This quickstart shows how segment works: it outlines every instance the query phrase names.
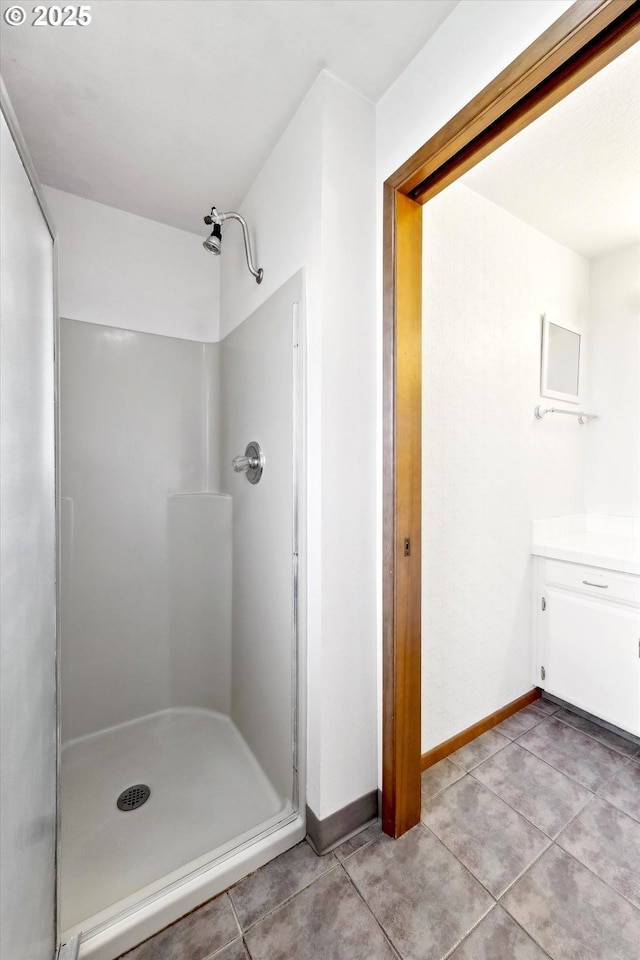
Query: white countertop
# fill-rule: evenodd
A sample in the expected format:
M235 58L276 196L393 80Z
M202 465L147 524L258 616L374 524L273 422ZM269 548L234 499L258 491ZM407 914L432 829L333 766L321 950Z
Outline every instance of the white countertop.
M609 518L598 515L584 515L550 518L532 522L532 542L531 551L533 555L579 563L636 575L640 575L640 541L637 518Z

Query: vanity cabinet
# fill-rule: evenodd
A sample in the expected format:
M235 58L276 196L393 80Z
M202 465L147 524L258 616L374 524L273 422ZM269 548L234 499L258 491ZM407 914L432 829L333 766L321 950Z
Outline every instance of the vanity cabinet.
M538 558L537 605L538 665L536 683L549 693L633 734L640 735L640 577L576 563Z

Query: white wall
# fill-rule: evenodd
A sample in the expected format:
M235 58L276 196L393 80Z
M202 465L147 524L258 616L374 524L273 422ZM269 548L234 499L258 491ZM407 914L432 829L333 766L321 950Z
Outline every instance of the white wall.
M461 0L433 37L422 49L377 104L377 134L378 182L382 182L389 176L508 65L573 4L572 0Z
M54 363L53 241L2 113L1 123L2 195L1 250L1 453L0 458L1 546L0 699L1 711L0 844L2 852L0 880L1 903L0 954L5 959L49 960L55 954L56 847L56 580L54 442Z
M375 301L373 278L375 259L375 212L373 203L375 138L373 106L330 77L325 85L325 116L323 128L321 445L322 473L321 547L322 551L322 685L320 807L310 806L321 819L377 786L376 761L377 743L375 701L376 682L375 449ZM310 428L308 472L317 470L316 436Z
M307 96L240 207L256 239L256 260L266 273L262 285L258 287L247 272L241 247L231 248L223 259L221 313L224 330L236 325L298 269L306 267L307 286L306 351L306 528L308 676L307 802L320 819L376 788L375 655L375 410L374 221L374 107L328 73L322 73Z
M191 340L216 341L219 337L219 259L205 252L200 244L207 234L203 224L201 234L196 234L199 224L195 222L193 234L51 188L45 188L45 194L54 216L59 234L59 310L62 317Z
M588 316L588 262L500 209L458 182L432 200L424 207L423 270L424 294L423 341L423 603L422 748L425 752L526 692L531 687L530 546L531 519L583 511L586 431L570 418L536 420L533 407L539 402L541 314L560 319L586 333Z
M229 712L230 702L231 504L227 497L205 496L212 429L206 406L207 398L220 387L209 383L211 353L220 347L65 319L61 321L60 369L62 534L62 733L65 741L171 706L197 706Z
M586 512L624 516L640 516L640 244L634 244L590 262L589 404L600 419L590 422L587 441Z

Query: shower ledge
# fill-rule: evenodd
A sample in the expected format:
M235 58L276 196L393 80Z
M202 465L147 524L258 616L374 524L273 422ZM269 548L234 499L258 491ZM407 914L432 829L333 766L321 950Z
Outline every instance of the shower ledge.
M531 553L536 556L578 563L635 575L640 574L640 518L612 516L597 514L578 514L567 516L541 519L532 521L532 538Z

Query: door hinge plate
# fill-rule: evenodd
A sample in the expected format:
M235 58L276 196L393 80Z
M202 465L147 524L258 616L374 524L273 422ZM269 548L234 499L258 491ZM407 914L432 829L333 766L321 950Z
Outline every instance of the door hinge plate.
M543 680L545 680L546 676L546 671L544 666L541 666L540 673L542 681Z
M545 611L546 609L546 601L545 597L542 597L541 600L541 607L542 611Z

